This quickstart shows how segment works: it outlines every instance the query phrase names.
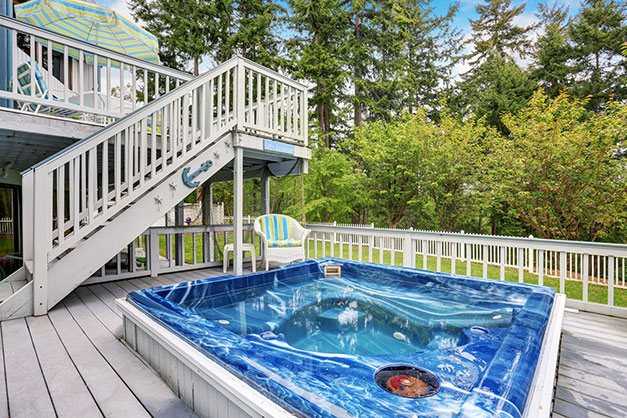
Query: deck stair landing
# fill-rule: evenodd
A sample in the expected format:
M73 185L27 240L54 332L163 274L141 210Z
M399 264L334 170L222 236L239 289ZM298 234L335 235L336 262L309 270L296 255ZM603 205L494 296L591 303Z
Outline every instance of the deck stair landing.
M23 174L24 268L21 279L29 280L26 285L0 302L0 320L31 315L43 315L77 287L196 188L234 160L237 148L245 149L242 139L244 133L253 152L262 153L270 135L276 151L277 141L290 142L285 146L295 158L302 156L307 137L306 87L244 59L236 57L191 80L95 133L37 164ZM159 248L151 248L158 255Z

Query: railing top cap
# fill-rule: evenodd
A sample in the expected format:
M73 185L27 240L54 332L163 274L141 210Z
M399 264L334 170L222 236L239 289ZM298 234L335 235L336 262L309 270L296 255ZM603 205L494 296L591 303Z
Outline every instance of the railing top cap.
M462 233L434 231L403 230L387 228L380 228L358 227L335 225L320 225L312 223L307 225L310 228L327 228L341 231L344 233L350 233L350 231L354 231L359 234L363 234L369 230L375 232L391 232L399 235L408 233L412 235L444 236L464 238L471 238L489 240L528 242L538 244L546 243L552 245L569 245L579 247L602 247L620 250L627 250L627 244L582 241L549 239L520 237L500 236Z
M244 57L237 55L233 57L242 60L245 64L267 73L269 73L274 77L283 79L291 83L299 86L305 90L308 90L308 86L303 83L290 78L289 77L278 72L274 70L264 66Z

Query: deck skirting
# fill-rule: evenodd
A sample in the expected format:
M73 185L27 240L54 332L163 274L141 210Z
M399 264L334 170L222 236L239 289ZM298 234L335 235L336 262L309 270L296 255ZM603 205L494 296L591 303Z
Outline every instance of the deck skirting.
M165 328L147 315L124 299L118 299L116 302L122 313L124 338L128 345L150 364L159 375L178 396L200 417L223 418L263 417L268 418L274 417L281 418L293 417L293 415L232 374L191 345Z

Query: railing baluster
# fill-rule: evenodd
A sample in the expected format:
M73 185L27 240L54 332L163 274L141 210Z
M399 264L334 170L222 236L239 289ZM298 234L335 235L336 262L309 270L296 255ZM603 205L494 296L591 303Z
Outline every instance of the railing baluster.
M124 84L125 74L124 75L125 69L125 64L122 62L120 62L119 81L119 104L120 108L119 113L123 113L124 107L124 88L125 88Z
M111 72L112 74L111 65L111 59L107 57L106 62L106 74L107 88L105 98L105 109L110 112L110 107L111 95L112 87Z
M518 248L517 260L518 268L518 279L519 283L523 283L524 281L524 269L525 249L523 248Z
M17 41L18 33L15 29L11 29L11 40L12 62L12 66L11 73L12 71L11 79L15 81L11 83L12 87L12 93L17 94L18 92L17 87L19 83L14 80L18 80L17 73L18 64L17 66L18 58L17 53L18 47L18 43ZM65 47L65 51L67 54L67 47Z
M95 53L93 56L93 75L92 73L93 81L93 105L94 109L98 110L99 106L98 105L99 98L98 91L98 57Z
M109 166L108 159L109 139L106 139L102 146L102 168L101 172L102 196L102 213L104 216L108 209L109 192L108 177Z
M84 105L84 94L85 90L84 75L84 54L83 49L79 50L79 58L78 62L79 72L79 105L82 106Z
M35 44L35 37L30 35L30 62L29 66L30 76L30 95L35 98L36 94L36 78L35 67L37 60L36 61ZM45 92L41 92L42 94Z
M65 166L61 165L57 170L56 174L57 174L56 182L57 186L56 194L57 212L58 241L58 245L62 245L65 235L65 211L64 207L65 191Z
M487 245L483 245L483 273L482 278L487 279L488 277L488 266L489 248Z
M230 90L231 74L231 70L227 70L226 74L225 87L224 96L225 94L225 106L226 110L225 121L225 125L230 121L231 117L230 118L231 112L231 97Z
M88 218L88 223L92 224L96 212L95 205L97 194L97 147L93 147L89 152L88 172L89 174L88 181L89 179L89 187L87 191L88 195L88 210L87 214Z
M224 81L224 73L220 73L218 82L217 105L217 131L223 126L222 119L223 121L224 99L222 93L222 89Z
M505 261L506 263L505 256L505 247L501 246L499 248L499 255L500 261L499 259L500 269L500 280L505 280Z
M79 178L79 174L80 166L79 168L80 157L76 157L71 160L70 185L70 201L72 226L74 235L78 234L80 213L79 207L79 203L78 198L80 194Z
M608 258L608 273L607 277L608 283L608 306L614 306L614 297L615 275L615 257L611 255Z
M139 174L140 188L144 185L147 163L147 119L143 118L141 121L141 136L140 143Z
M210 136L214 131L213 125L214 121L214 82L215 78L211 78L209 82L209 103L208 107L209 111L209 119L208 125L207 136Z
M583 253L582 256L582 272L583 286L582 290L583 302L588 302L588 291L589 273L588 268L589 270L590 255Z
M137 66L133 65L131 66L132 70L131 91L131 103L133 112L136 108L136 75L137 77L136 71L136 67ZM125 112L123 108L122 108L120 113L124 114Z
M248 116L247 120L249 124L254 124L253 109L253 73L252 69L249 69L248 72L248 89L247 87L248 93Z

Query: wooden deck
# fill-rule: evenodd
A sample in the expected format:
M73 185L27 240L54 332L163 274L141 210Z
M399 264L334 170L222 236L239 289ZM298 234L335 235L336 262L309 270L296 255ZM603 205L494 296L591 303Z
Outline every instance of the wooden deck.
M148 366L119 340L122 322L113 301L136 289L222 275L220 268L164 275L154 279L146 278L92 285L77 289L46 316L7 321L0 324L0 342L2 347L0 372L5 378L0 380L0 416L23 417L75 417L82 418L103 416L118 417L192 417L193 413ZM627 417L627 321L593 314L566 312L554 409L554 417Z

